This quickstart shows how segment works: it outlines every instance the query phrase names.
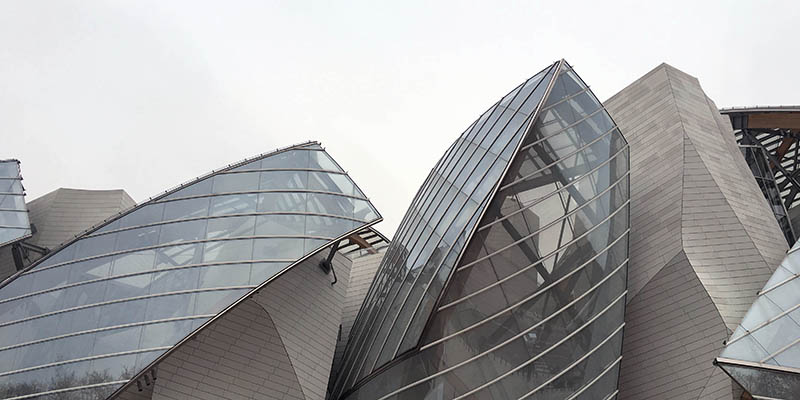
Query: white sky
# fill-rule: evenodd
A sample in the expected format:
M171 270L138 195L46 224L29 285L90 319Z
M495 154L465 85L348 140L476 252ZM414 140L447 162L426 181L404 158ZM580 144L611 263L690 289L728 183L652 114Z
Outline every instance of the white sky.
M557 59L566 58L602 101L664 61L699 78L707 94L720 106L800 104L800 2L676 1L551 1L467 3L462 1L316 2L84 1L0 1L0 158L20 158L29 201L59 187L99 189L123 188L138 202L175 185L242 158L308 140L318 140L351 175L386 218L377 228L391 237L422 181L446 148L478 115L520 82Z

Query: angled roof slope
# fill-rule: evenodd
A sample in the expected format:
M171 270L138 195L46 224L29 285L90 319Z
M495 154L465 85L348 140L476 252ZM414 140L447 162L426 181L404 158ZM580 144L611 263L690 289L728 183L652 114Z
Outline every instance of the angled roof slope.
M737 329L730 338L721 354L716 360L716 364L750 393L764 398L787 399L794 398L800 391L800 243L796 243L775 272L759 293L757 298Z
M23 399L54 391L113 393L128 384L191 335L204 327L246 296L338 240L378 222L381 217L359 189L317 143L310 142L255 157L211 173L150 200L90 230L4 283L0 290L0 396Z
M383 259L367 299L354 324L333 396L349 399L490 398L559 397L614 394L622 336L627 250L628 213L627 144L602 106L569 65L562 59L526 81L485 112L446 152L419 191Z

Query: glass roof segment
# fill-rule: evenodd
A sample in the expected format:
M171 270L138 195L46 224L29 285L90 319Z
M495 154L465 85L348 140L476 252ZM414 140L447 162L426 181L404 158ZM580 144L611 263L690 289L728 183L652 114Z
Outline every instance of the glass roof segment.
M373 365L381 370L360 366L340 372L352 376L339 384L343 399L488 398L576 398L590 393L599 399L614 395L620 358L626 286L629 222L628 145L598 100L566 62L562 61L531 128L526 131L518 149L510 154L510 165L493 196L484 198L484 214L473 213L466 226L477 226L474 236L459 235L454 246L435 250L434 265L441 268L418 273L426 284L417 298L412 294L401 308L414 317L403 318L403 310L384 343L396 351L391 358L381 354ZM375 285L380 284L380 275L406 269L389 264L381 267ZM382 339L380 325L371 325L367 334ZM392 295L392 290L376 291L378 300ZM403 248L397 258L411 257L411 252ZM397 236L384 259L392 258ZM368 365L374 360L368 356L363 363ZM436 234L434 228L422 236Z
M766 284L736 330L728 341L723 351L715 362L749 392L753 395L781 398L779 389L787 384L800 390L800 241L789 250L786 257ZM765 382L774 382L768 385L759 384Z
M96 385L112 392L197 329L251 291L268 282L290 266L332 244L381 220L378 212L323 149L301 144L221 169L138 206L79 237L49 255L0 288L0 398Z
M0 246L2 246L31 236L31 229L28 212L24 198L25 194L20 169L20 161L12 159L10 160L0 160Z
M387 251L374 284L353 329L345 356L344 371L339 375L347 380L346 387L393 358L400 352L407 350L409 346L400 347L402 342L416 344L416 339L405 339L406 327L413 320L415 324L424 323L427 317L424 313L415 313L417 304L425 297L437 297L442 285L432 282L433 277L447 277L463 247L466 236L472 231L477 217L485 208L485 199L497 184L520 142L529 123L531 114L538 106L555 68L555 63L516 88L478 118L447 151L420 189ZM413 331L412 335L419 339L419 332ZM340 381L338 388L345 386L345 381Z

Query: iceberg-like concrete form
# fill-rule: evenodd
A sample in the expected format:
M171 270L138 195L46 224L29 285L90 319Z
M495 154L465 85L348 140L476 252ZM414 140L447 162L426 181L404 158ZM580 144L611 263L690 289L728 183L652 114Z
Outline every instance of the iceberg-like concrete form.
M670 398L693 399L730 399L737 387L712 362L755 298L757 292L769 278L786 251L786 241L736 142L728 119L721 116L716 106L704 93L697 79L663 63L606 101L605 106L626 136L631 148L631 234L627 308L618 399Z

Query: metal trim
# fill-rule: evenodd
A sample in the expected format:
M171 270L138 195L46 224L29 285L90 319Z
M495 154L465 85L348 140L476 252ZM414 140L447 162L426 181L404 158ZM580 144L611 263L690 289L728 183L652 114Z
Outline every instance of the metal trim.
M800 374L800 368L789 367L769 364L760 363L742 360L739 360L721 357L716 357L714 361L715 364L728 364L736 366L778 371L779 372L789 373L794 374Z
M531 391L519 398L519 400L529 397L566 373L593 354L612 339L616 335L621 332L625 324L626 323L622 323L615 331L589 352L579 359L574 362L561 372ZM621 360L621 356L620 356L617 361Z
M87 357L56 362L27 368L0 373L0 377L8 376L35 370L41 369L84 361L88 361L98 359L132 354L136 354L146 352L164 350L170 348L162 346L153 348L134 350Z
M580 205L557 219L547 224L535 231L523 237L512 243L493 252L464 265L460 266L457 270L461 270L469 268L476 264L494 256L519 244L537 235L562 221L566 220L587 206L591 204L605 194L621 186L620 183L629 176L630 172L626 172L626 174L612 185L605 189L589 200L585 203ZM629 199L618 206L616 210L620 209L632 201Z
M617 160L618 156L624 153L627 154L629 148L627 145L618 151L607 160L592 169L586 173L574 179L574 180L558 189L532 202L528 205L504 216L479 227L478 231L483 230L497 223L505 220L548 199L561 192L567 188L575 185L580 181L598 171L603 167L611 163L611 161ZM536 172L541 172L543 169ZM550 168L549 166L544 169Z
M620 356L613 362L604 370L596 377L577 392L572 394L567 400L573 400L579 396L588 389L592 386L603 377L610 371L620 363L622 359L622 356Z
M8 326L20 323L73 311L113 304L121 303L131 301L176 295L206 292L245 289L251 289L258 285L242 285L240 286L234 286L210 288L193 289L138 296L121 299L106 301L98 303L90 304L64 309L36 315L16 320L1 323L0 327Z
M567 308L569 308L597 287L594 287L585 293L546 318L497 345L489 349L463 361L435 373L424 378L411 383L388 394L383 396L378 400L383 400L394 395L402 392L427 381L456 369L488 354L489 354L521 337L527 333L540 326L554 317ZM607 307L596 315L592 321L597 318L615 305L620 299L624 298L627 291L623 291L621 295L610 303ZM611 276L622 267L626 264L624 263L604 279L606 279ZM620 330L624 324L616 329ZM528 363L533 362L528 359ZM547 349L552 349L552 346Z
M441 311L467 300L494 287L498 286L538 265L547 259L562 251L566 248L592 232L598 227L615 216L623 207L621 207L608 217L602 222L597 224L584 234L544 256L538 261L527 266L495 282L465 296L459 298L441 306L437 311ZM561 282L564 278L581 269L605 253L630 233L630 227L623 232L606 247L598 252L593 257L574 269L574 270L551 284L537 291L547 291L551 286Z
M47 391L41 392L25 395L17 396L6 399L7 400L22 400L36 398L40 396L44 396L54 394L59 394L74 391L112 385L128 382L124 380L115 381L81 386Z
M211 266L220 266L242 264L269 263L278 263L283 262L290 263L294 261L293 259L263 259L259 260L242 260L215 262L191 264L166 268L154 269L117 275L110 275L106 277L77 282L69 284L46 289L35 292L31 292L7 299L0 299L0 304L54 291L105 281L142 275L153 274L167 271L171 271L183 269L199 268Z
M145 321L138 323L133 323L123 324L101 328L97 328L93 329L54 336L0 348L0 351L3 351L37 344L60 339L105 331L109 330L160 323L195 319L208 318L212 317L216 314L201 314L190 316L169 318L157 320Z
M726 343L726 347L738 341L744 337L748 336L775 321L779 319L800 308L800 304L798 304L784 311L754 327L752 330L745 329L745 333L735 338L733 338Z
M571 153L559 157L558 160L551 163L531 173L501 187L500 190L505 190L536 175L541 172L565 161L569 158L583 152L606 137L611 137L615 131L619 131L617 126L613 126L613 127L596 138L580 147ZM547 136L545 140L551 138L553 138L557 135ZM623 150L628 147L627 144L619 150Z
M530 295L503 309L490 316L487 316L483 319L471 325L460 330L438 339L425 345L420 348L421 351L451 339L464 333L472 330L479 326L484 324L498 317L506 312L510 311L535 298L545 292L545 290L535 292ZM526 330L526 332L545 323L582 299L604 284L607 281L629 262L629 257L622 262L616 268L582 294L563 307L554 312ZM573 274L580 270L576 269ZM553 286L549 286L548 289Z
M253 216L284 215L311 216L320 216L348 220L361 223L365 223L370 222L350 217L324 213L304 212L280 211L270 211L267 212L238 213L196 217L180 219L165 220L146 224L132 226L106 231L93 233L82 237L85 238L97 237L119 232L148 227L167 225L175 223L227 218Z
M624 292L615 299L606 307L578 328L573 330L564 337L546 349L543 350L535 356L527 360L521 364L501 374L479 386L453 399L458 400L475 393L500 381L506 377L533 363L554 349L560 346L568 340L581 332L598 319L619 302L620 299L624 298L626 292ZM624 324L624 323L618 327L598 345L593 349L588 352L578 360L541 385L533 391L523 395L520 399L524 398L556 379L572 368L577 364L594 353L598 348L604 344L620 330Z
M280 238L293 239L333 240L329 237L315 236L293 235L252 235L250 236L244 236L224 238L204 239L163 244L125 250L121 250L110 253L106 253L98 255L71 260L56 264L44 266L31 271L26 272L22 275L29 275L55 268L84 261L105 257L131 253L144 250L151 250L155 249L213 242L219 242L241 240L264 239L276 239Z

